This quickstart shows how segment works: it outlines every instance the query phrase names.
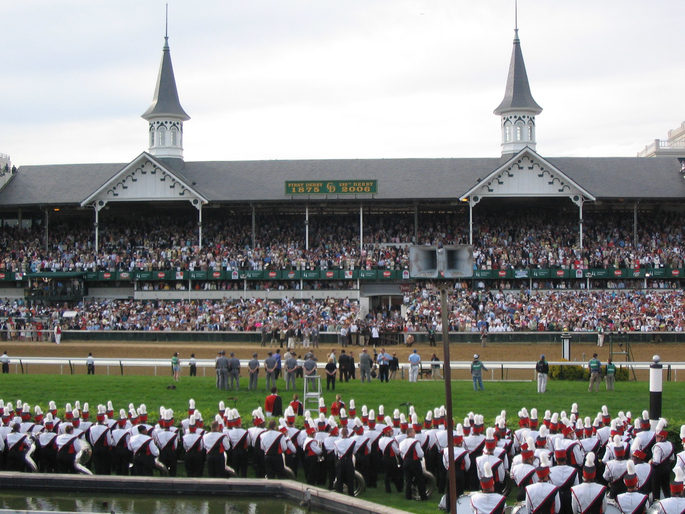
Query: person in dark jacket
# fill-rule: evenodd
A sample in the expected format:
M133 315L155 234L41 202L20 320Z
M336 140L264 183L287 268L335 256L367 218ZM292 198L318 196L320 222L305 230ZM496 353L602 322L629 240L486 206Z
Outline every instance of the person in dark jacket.
M546 389L549 371L549 365L545 358L543 353L536 365L537 379L537 393L545 393Z

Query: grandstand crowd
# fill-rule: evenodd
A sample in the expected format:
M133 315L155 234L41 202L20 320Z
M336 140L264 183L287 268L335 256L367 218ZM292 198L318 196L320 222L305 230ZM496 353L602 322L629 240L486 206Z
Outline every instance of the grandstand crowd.
M73 318L63 318L65 306L29 305L17 300L0 300L0 316L3 339L20 339L24 328L49 330L58 322L67 330L237 331L262 332L264 339L275 331L292 331L300 344L312 339L315 333L330 332L350 334L350 329L364 338L359 344L368 343L372 329L387 333L442 332L439 290L417 287L413 292L405 294L402 307L394 309L382 308L365 316L360 315L359 301L333 298L301 300L289 298L279 299L258 298L184 301L115 299L85 300L70 308ZM449 331L473 332L554 331L595 332L682 332L685 328L685 292L681 290L652 291L648 290L486 291L455 289L450 294Z
M0 229L0 271L26 272L55 271L209 270L408 269L409 244L447 245L468 243L468 222L463 211L443 214L422 215L416 228L413 214L371 214L364 219L364 247L359 246L359 218L353 215L315 215L309 219L309 249L306 248L304 216L262 214L257 219L253 241L251 217L207 215L203 222L203 246L198 246L197 220L180 221L182 215L138 217L134 220L120 219L100 220L99 247L95 252L93 221L84 219L60 222L59 218L50 222L46 246L46 229L39 223L30 228L4 225ZM532 211L479 213L474 217L474 266L481 270L552 268L569 269L659 267L683 268L684 264L685 214L641 211L638 224L634 227L632 214L624 212L586 212L583 222L583 249L579 245L578 220L566 213Z
M353 399L347 404L338 396L329 407L322 402L317 412L305 411L296 396L284 409L280 405L265 415L260 406L252 412L250 428L245 428L240 413L219 402L218 411L205 419L190 399L187 414L176 419L173 411L162 406L151 420L145 405L116 410L111 403L99 405L92 420L87 403L68 404L60 412L52 401L45 410L18 401L16 406L0 399L0 468L15 471L176 476L181 462L187 477L230 477L303 478L307 483L354 494L366 487L383 487L389 495L394 489L408 497L424 500L436 489L441 493L447 490L450 441L452 445L457 496L471 490L471 504L475 512L490 512L511 493L519 501L551 501L549 512L605 512L608 499L627 513L645 512L650 503L662 499L664 513L683 512L682 497L685 456L669 439L666 419L650 422L647 411L634 417L630 411L611 414L605 405L599 413L581 413L574 402L568 413L521 409L514 420L503 410L488 428L482 415L469 411L448 437L445 407L430 409L421 420L411 405L406 415L397 409L387 415L383 406L357 409ZM489 510L479 510L479 501L495 502ZM548 482L543 495L538 495L535 484ZM680 440L685 444L685 424L680 430ZM666 502L671 495L679 501Z

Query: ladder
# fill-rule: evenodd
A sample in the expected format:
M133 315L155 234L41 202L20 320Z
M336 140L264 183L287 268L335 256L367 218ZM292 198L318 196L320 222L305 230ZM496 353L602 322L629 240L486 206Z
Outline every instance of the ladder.
M321 384L321 377L318 375L314 375L310 376L304 376L303 410L310 410L312 417L318 416L319 399L322 393ZM313 403L313 407L309 406Z
M630 341L626 335L620 333L617 335L618 341L617 340L618 350L614 352L614 337L610 337L610 357L613 361L614 355L622 356L621 355L625 356L625 363L633 362L634 360ZM632 374L634 381L638 381L636 375L633 365L628 365L629 370Z

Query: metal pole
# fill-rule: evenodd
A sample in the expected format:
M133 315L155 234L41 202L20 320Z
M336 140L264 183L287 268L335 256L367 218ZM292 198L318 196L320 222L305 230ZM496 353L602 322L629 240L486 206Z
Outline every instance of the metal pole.
M418 239L418 204L414 204L414 244L419 244Z
M582 251L583 248L583 203L582 198L579 205L579 246Z
M448 301L447 290L447 284L442 284L441 289L441 309L444 369L445 395L447 441L449 468L448 472L449 480L449 510L451 514L456 514L456 472L454 462L453 419L450 358L449 337Z
M359 244L360 256L363 250L363 205L360 204L359 217Z
M308 252L309 250L309 210L308 205L306 205L305 210L305 248Z
M45 242L45 248L46 254L49 250L48 249L49 241L48 243L49 235L49 212L47 206L45 209L45 228L44 232Z
M198 207L198 247L202 249L202 204L200 203Z
M472 203L470 197L469 200L469 245L473 245L473 224L472 207Z
M635 249L637 248L638 240L637 230L638 214L638 206L639 202L640 201L636 202L634 206L633 227L633 245Z
M662 392L663 366L660 362L660 356L655 354L652 358L653 362L650 366L650 393L649 416L653 430L662 413Z
M255 208L253 204L251 205L252 227L252 248L254 249L256 246L256 219Z
M95 240L95 253L98 254L99 250L99 211L96 205L95 207L95 220L94 224Z

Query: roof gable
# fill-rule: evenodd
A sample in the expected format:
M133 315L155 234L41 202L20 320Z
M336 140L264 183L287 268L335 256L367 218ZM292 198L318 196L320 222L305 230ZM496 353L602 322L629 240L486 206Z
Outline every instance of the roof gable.
M82 206L94 203L101 207L110 202L143 201L189 201L194 205L205 204L209 201L194 188L194 183L190 183L181 173L157 160L147 153L145 151L110 178L81 202Z
M494 170L476 185L464 193L460 199L464 200L470 196L475 204L483 197L570 197L576 204L583 198L591 200L596 200L594 196L579 185L562 171L529 148L523 150Z

